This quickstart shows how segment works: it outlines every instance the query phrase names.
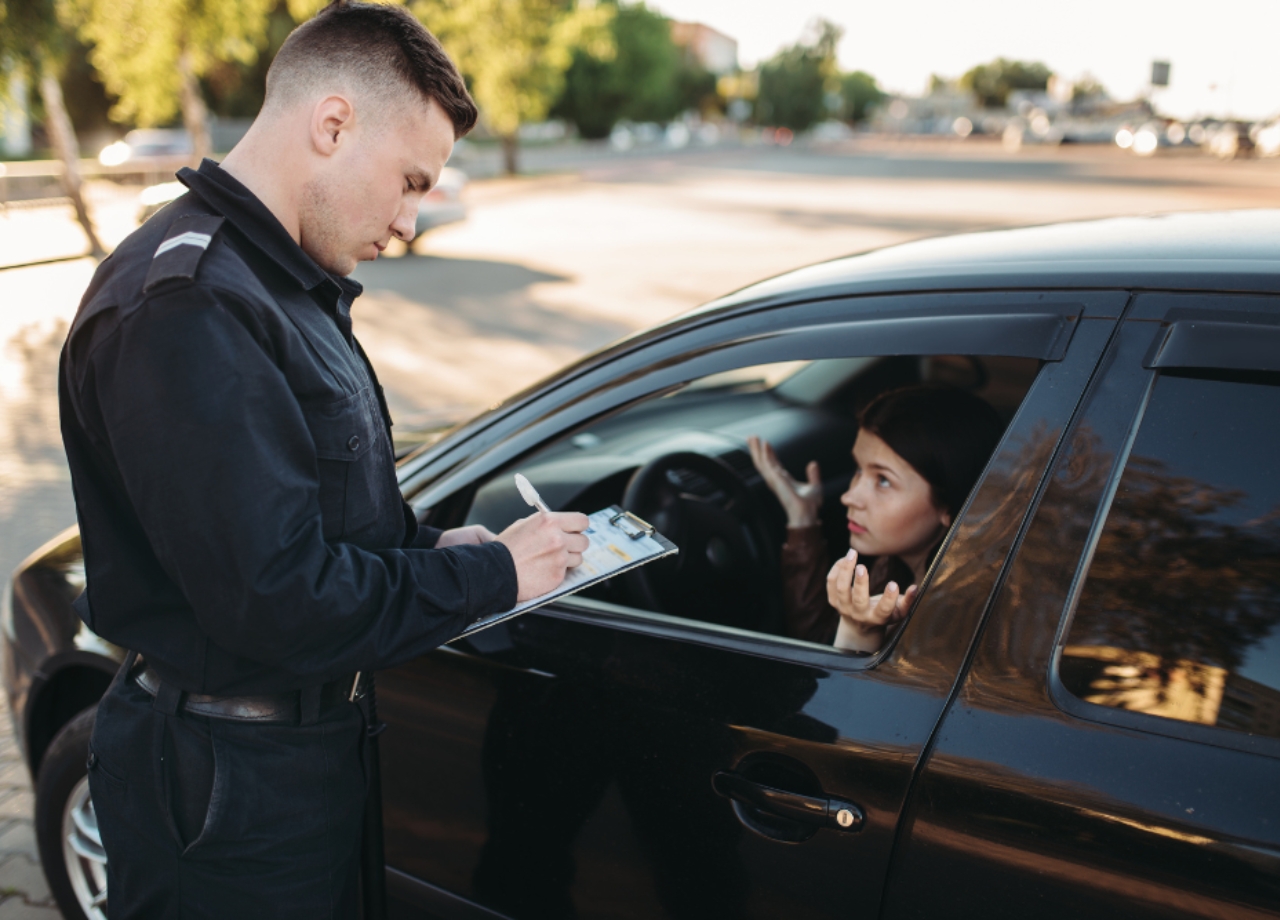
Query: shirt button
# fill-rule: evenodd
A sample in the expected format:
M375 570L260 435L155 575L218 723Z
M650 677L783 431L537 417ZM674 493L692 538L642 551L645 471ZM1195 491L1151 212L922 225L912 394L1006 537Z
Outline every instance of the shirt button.
M96 767L97 760L96 753L91 752L87 759L87 768L91 770Z
M347 442L348 449L354 452L358 450L360 446L360 439L357 435L353 435Z

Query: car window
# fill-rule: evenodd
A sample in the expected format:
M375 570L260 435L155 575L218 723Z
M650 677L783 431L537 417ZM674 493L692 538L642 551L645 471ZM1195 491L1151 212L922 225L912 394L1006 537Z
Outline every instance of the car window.
M1257 735L1280 737L1280 424L1280 374L1163 374L1155 382L1097 544L1062 651L1058 676L1066 690L1087 703Z
M882 392L923 383L941 385L974 394L991 404L1002 426L1013 416L1041 366L1036 359L956 356L895 356L829 359L750 366L695 379L675 391L653 396L564 435L477 485L465 523L482 524L496 532L530 512L514 486L513 473L526 474L552 509L591 512L616 504L638 513L680 546L681 554L587 589L581 597L629 610L639 611L831 649L834 639L798 631L787 613L795 582L781 554L787 533L785 511L753 467L746 440L753 434L769 441L792 476L803 479L807 462L818 461L821 475L821 525L805 548L819 606L825 605L825 575L833 560L849 549L850 533L842 497L853 474L858 411ZM645 485L644 472L657 467Z

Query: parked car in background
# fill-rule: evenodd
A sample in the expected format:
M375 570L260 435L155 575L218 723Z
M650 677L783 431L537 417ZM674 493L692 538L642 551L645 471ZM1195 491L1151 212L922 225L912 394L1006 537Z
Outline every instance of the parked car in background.
M1105 220L923 241L814 266L752 286L588 356L400 461L400 487L420 519L440 528L479 523L497 531L527 511L511 475L523 471L553 509L591 511L616 503L657 526L681 553L456 642L378 676L388 877L395 917L745 917L1250 918L1280 914L1280 312L1280 211ZM786 521L747 455L746 437L765 436L793 474L821 462L826 538L833 556L848 545L843 507L859 407L891 388L922 383L963 387L993 404L1007 429L928 570L911 614L881 652L863 655L784 635L779 554ZM73 528L39 549L14 574L2 619L4 680L23 757L35 780L37 838L47 878L66 917L99 916L108 893L84 761L95 705L125 655L79 621L70 604L85 585L79 537ZM362 415L360 439L385 436Z
M160 158L170 158L191 155L194 149L190 134L184 129L136 129L127 133L124 138L103 148L98 158L103 166L115 166Z
M436 185L422 198L415 224L415 236L419 236L436 227L464 220L467 212L462 193L468 181L466 174L457 168L445 167ZM179 181L171 181L150 186L142 190L139 196L138 223L142 223L166 205L186 192L186 187Z
M446 166L442 171L437 183L423 198L420 204L415 226L415 235L419 236L437 227L464 220L467 213L465 204L462 200L462 194L468 182L468 176L460 169Z

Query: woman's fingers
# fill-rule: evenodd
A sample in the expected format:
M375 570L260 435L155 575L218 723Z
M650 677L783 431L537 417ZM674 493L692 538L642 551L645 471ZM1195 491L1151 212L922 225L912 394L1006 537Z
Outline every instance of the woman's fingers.
M910 585L898 600L896 604L893 618L895 621L905 618L912 606L918 593L918 585Z
M819 465L817 461L811 461L807 464L806 471L808 485L817 490L819 495L821 493L822 483Z
M888 582L882 595L875 599L873 617L878 624L885 624L895 619L895 614L900 599L899 586L894 582Z
M833 566L828 575L827 583L829 603L843 616L850 616L854 613L851 589L856 573L856 553L851 550L847 556L837 561Z
M752 462L768 486L773 492L781 497L784 493L794 491L789 476L778 461L771 445L767 442L755 436L749 436L748 441Z
M856 569L852 587L852 601L856 618L862 619L866 617L871 609L869 582L869 574L865 565L858 563Z

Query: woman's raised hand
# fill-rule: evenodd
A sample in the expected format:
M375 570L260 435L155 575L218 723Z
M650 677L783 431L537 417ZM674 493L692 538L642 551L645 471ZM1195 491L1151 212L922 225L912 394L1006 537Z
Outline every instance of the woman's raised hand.
M883 643L886 625L905 618L917 594L917 586L913 585L902 592L896 583L890 582L881 595L870 596L869 575L865 565L858 563L856 551L851 549L846 556L835 563L827 578L828 600L840 615L840 621L834 643L835 647L870 652L878 651Z
M767 485L779 500L786 514L788 527L798 528L817 525L823 497L821 477L818 463L812 460L806 467L807 482L800 482L794 479L781 464L771 444L753 435L747 438L752 462Z

